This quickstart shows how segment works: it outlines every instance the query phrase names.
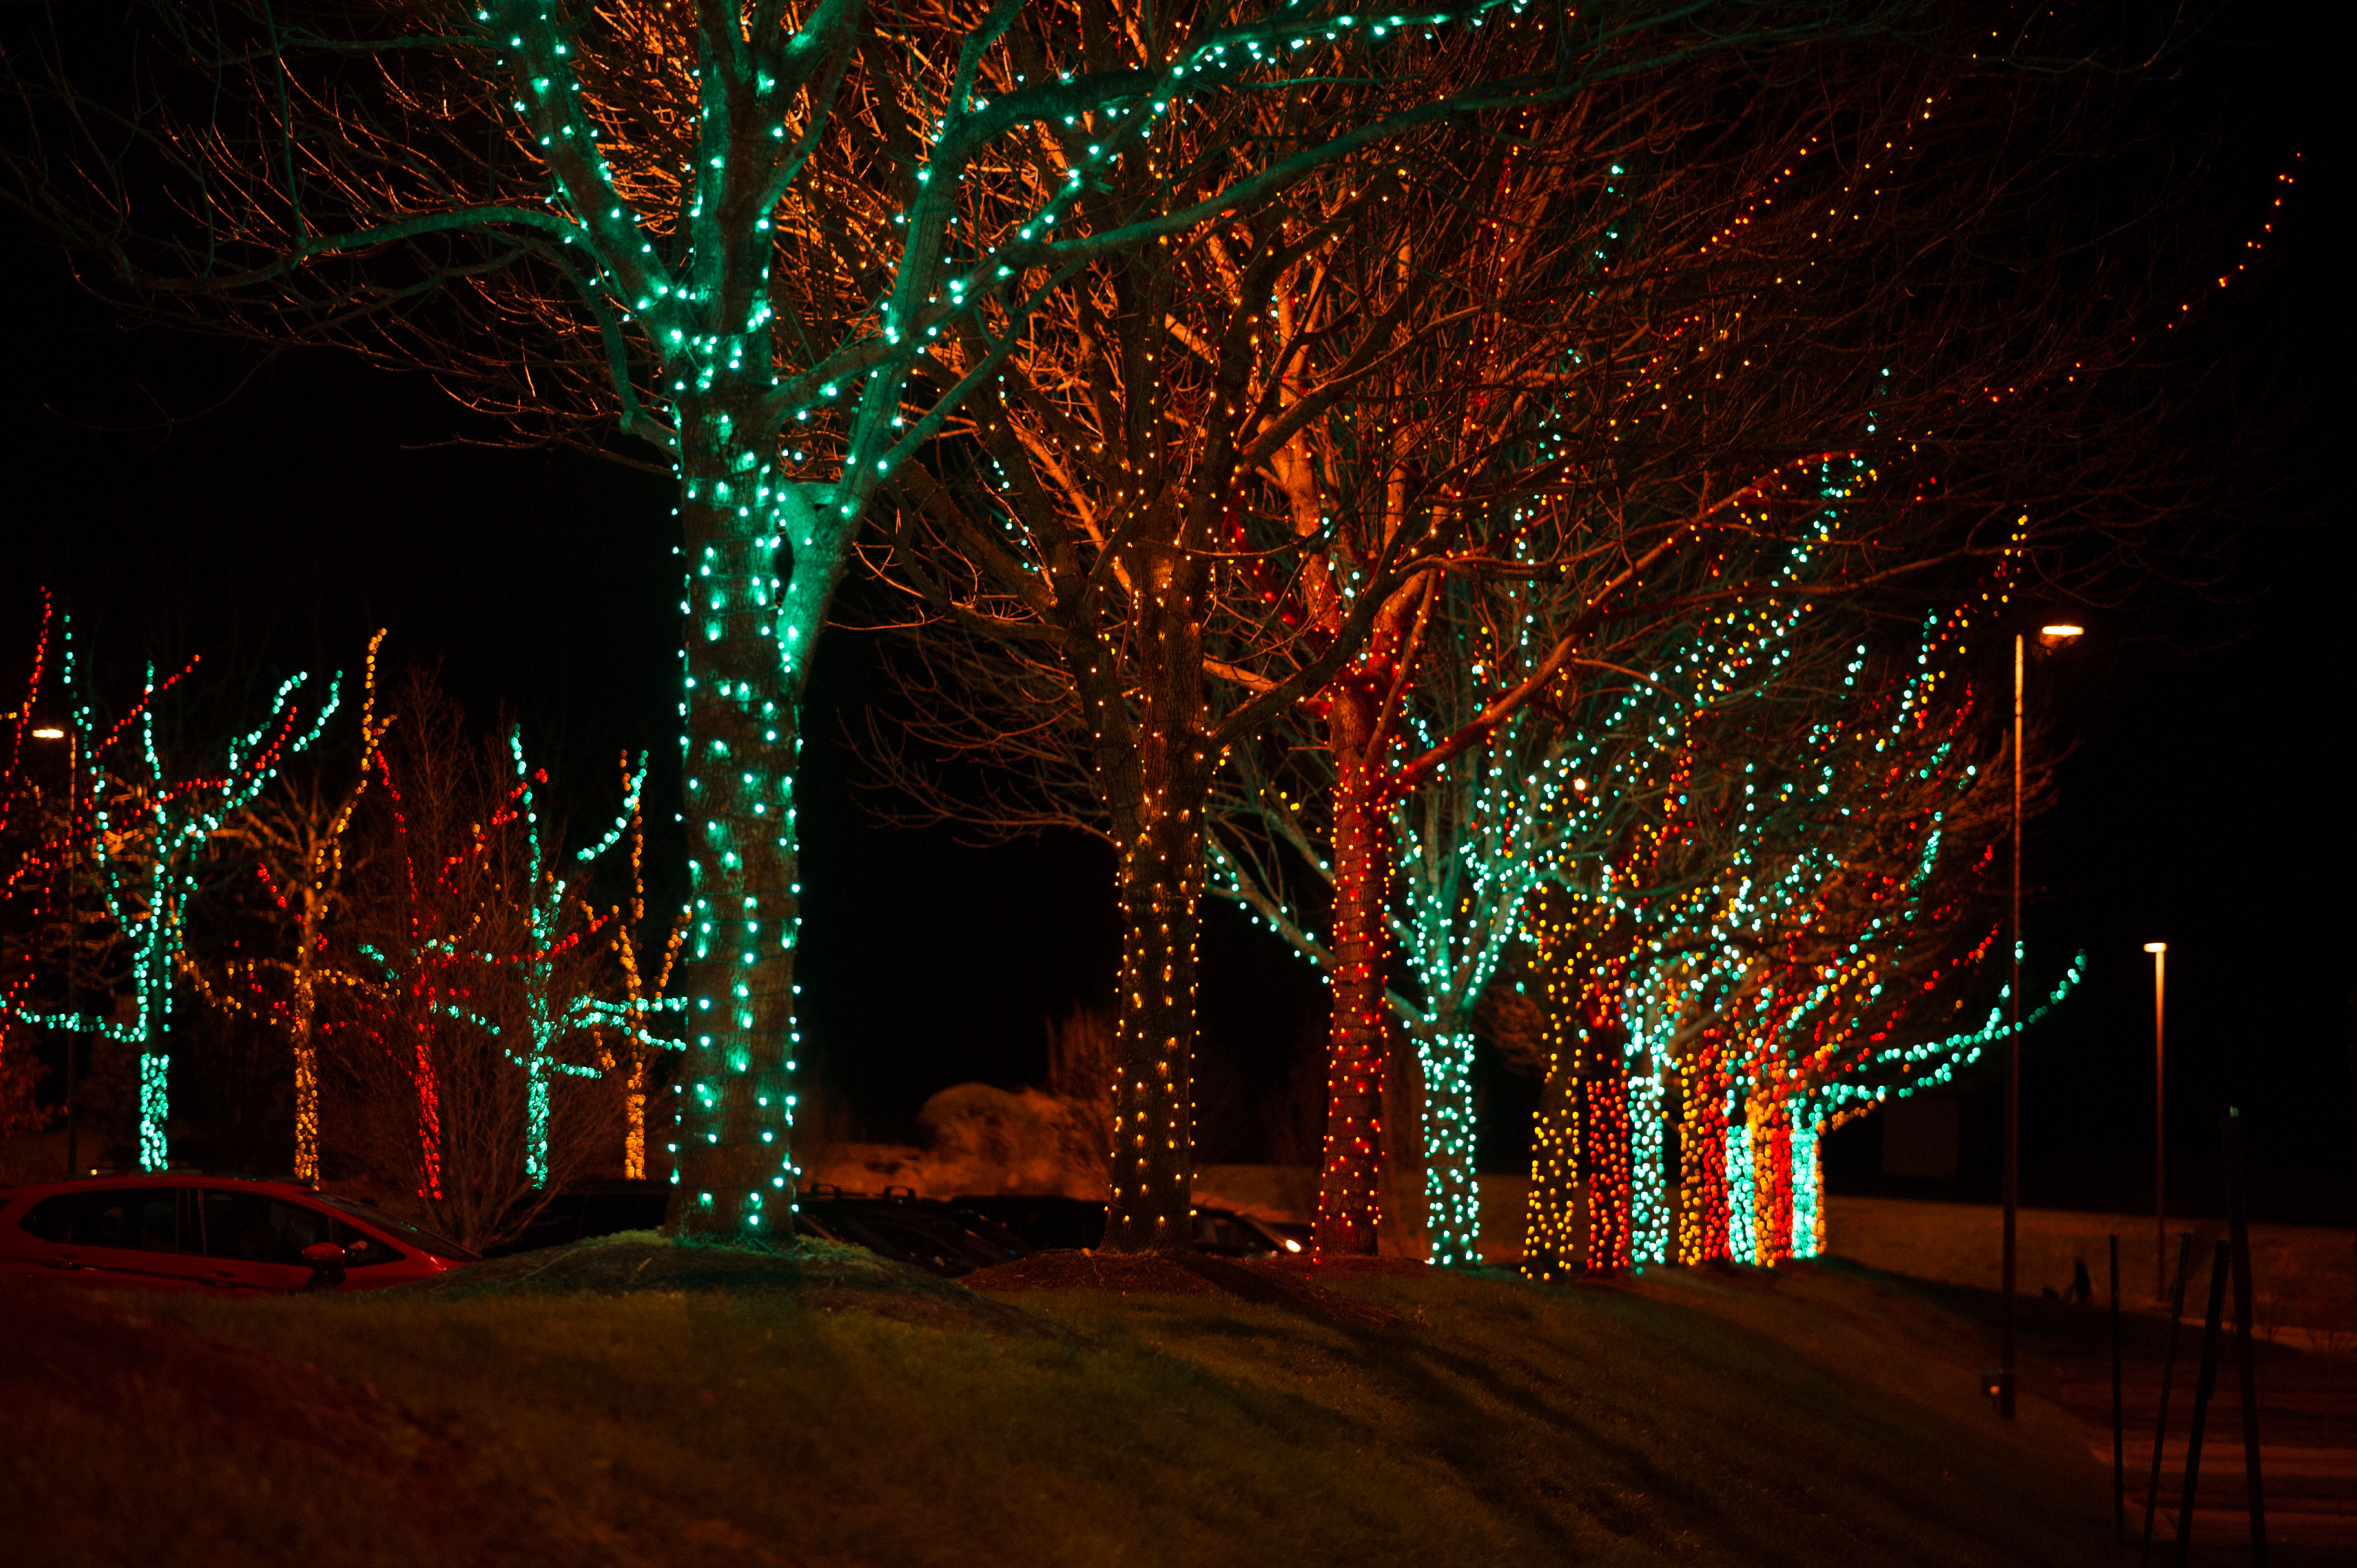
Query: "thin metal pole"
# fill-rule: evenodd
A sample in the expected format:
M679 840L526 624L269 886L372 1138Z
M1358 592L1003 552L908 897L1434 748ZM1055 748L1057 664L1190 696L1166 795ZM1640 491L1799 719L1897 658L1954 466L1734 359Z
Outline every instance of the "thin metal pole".
M2125 1485L2124 1408L2119 1239L2115 1233L2109 1237L2109 1292L2112 1375L2115 1541L2125 1543L2127 1538Z
M2017 1344L2017 1251L2020 1036L2023 725L2025 638L2017 633L2014 660L2011 945L2010 1022L2005 1079L2002 1268L2002 1336L1998 1399L1999 1416L2009 1419L2016 1413Z
M2174 1368L2180 1337L2185 1291L2191 1264L2193 1236L2189 1232L2180 1234L2179 1258L2170 1305L2169 1326L2162 1371L2155 1441L2144 1517L2139 1568L2148 1565L2152 1545Z
M2240 1394L2246 1467L2247 1511L2255 1568L2265 1568L2267 1555L2253 1343L2253 1295L2246 1215L2245 1171L2239 1109L2230 1107L2223 1121L2222 1140L2228 1199Z
M2231 1265L2231 1243L2222 1240L2215 1243L2201 1357L2188 1441L2187 1457L2177 1530L2177 1568L2187 1568L2190 1552L2192 1522L2196 1504L2202 1443L2208 1408L2214 1388L2224 1294Z
M2165 1253L2165 993L2166 943L2153 948L2155 1013L2155 1112L2156 1301L2166 1298Z

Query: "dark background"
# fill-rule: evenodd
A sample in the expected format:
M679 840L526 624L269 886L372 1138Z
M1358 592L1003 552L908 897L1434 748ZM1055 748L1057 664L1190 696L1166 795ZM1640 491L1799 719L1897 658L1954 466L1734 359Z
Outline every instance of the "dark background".
M2187 349L2223 367L2188 411L2245 469L2201 518L2191 553L2152 564L2136 609L2089 613L2086 644L2032 670L2033 698L2065 746L2059 806L2030 829L2028 942L2034 960L2085 950L2090 978L2062 1013L2029 1036L2023 1083L2023 1201L2033 1205L2136 1211L2151 1202L2151 939L2170 942L2170 1185L2195 1212L2217 1208L2216 1118L2232 1102L2248 1118L2256 1215L2312 1224L2357 1222L2357 1090L2352 1088L2349 790L2330 737L2350 726L2341 664L2350 547L2323 496L2329 305L2325 231L2339 177L2323 166L2321 51L2222 27L2155 97L2169 132L2159 156L2201 188L2187 241L2228 267L2266 216L2278 170L2301 177L2252 274L2201 304ZM498 434L416 377L322 351L283 352L124 325L19 234L7 260L14 322L0 421L12 480L0 574L0 673L13 696L42 585L68 610L104 691L135 690L139 661L206 658L185 712L191 735L251 711L291 668L356 670L369 631L389 625L391 662L432 664L480 726L513 714L576 822L608 819L620 749L652 752L655 801L674 799L675 574L665 480L576 453L486 449ZM823 1129L835 1136L904 1137L926 1096L955 1081L1043 1082L1049 1019L1110 1000L1116 952L1107 850L1077 835L979 850L943 829L895 830L869 816L847 742L875 682L876 649L865 633L832 632L820 651L805 751L805 1036ZM1309 969L1221 906L1203 940L1203 1160L1267 1159L1287 1083L1322 1047L1322 991ZM1993 1200L1998 1192L1998 1084L1986 1068L1959 1087L1962 1159L1953 1178L1886 1176L1878 1118L1832 1138L1826 1165L1834 1189ZM1533 1086L1504 1077L1483 1053L1483 1165L1523 1171Z

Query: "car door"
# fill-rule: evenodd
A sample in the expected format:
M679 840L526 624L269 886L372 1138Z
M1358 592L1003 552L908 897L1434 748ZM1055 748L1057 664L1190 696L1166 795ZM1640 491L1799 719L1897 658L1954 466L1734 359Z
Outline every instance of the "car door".
M203 1186L191 1190L200 1222L205 1267L199 1278L213 1292L238 1296L299 1292L310 1286L316 1272L301 1259L303 1249L318 1241L342 1241L338 1221L323 1211L254 1191Z
M182 1291L200 1288L196 1276L204 1263L188 1219L186 1189L176 1186L144 1184L84 1188L45 1198L26 1216L20 1228L38 1241L30 1261L70 1282L95 1288Z

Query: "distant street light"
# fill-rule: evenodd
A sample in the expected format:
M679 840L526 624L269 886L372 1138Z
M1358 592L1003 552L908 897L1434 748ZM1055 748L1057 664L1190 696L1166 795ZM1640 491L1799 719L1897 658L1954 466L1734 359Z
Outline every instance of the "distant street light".
M2166 1226L2165 1216L2165 1116L2164 995L2166 941L2144 943L2144 950L2154 956L2155 1038L2155 1111L2156 1299L2168 1299L2165 1256Z
M2010 1024L2005 1080L2002 1264L2003 1308L2001 1358L1997 1391L2000 1416L2010 1419L2016 1413L2019 1082L2021 1014L2021 890L2024 707L2026 637L2017 632L2014 660L2011 943ZM2083 635L2083 626L2058 622L2040 628L2040 647L2057 649Z
M66 732L61 729L54 727L44 727L32 730L30 734L33 738L50 740L65 738Z

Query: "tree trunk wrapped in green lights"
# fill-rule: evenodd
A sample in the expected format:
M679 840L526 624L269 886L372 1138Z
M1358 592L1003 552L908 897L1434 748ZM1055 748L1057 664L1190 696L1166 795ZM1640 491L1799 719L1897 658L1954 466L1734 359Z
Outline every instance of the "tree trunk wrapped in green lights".
M794 783L809 650L842 568L845 533L780 472L768 437L742 446L729 437L742 424L723 406L693 422L701 435L683 461L687 639L683 660L683 785L691 876L688 935L679 974L686 1054L672 1143L683 1220L694 1231L789 1237L795 1180L790 1138L798 1036L794 999L800 905ZM749 392L736 401L740 410L757 403Z

